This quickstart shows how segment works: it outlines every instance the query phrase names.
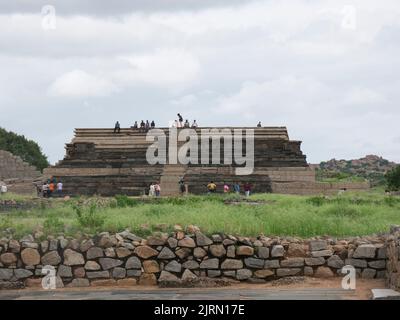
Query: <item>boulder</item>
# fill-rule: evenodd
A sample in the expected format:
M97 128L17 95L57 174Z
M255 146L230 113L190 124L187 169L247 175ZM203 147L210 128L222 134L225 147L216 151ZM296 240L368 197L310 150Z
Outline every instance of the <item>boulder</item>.
M9 248L10 249L12 253L19 253L21 248L21 247L20 243L16 240L12 239L13 240L10 240L8 244Z
M181 248L177 250L176 249L175 254L181 259L183 259L187 257L191 254L191 249L187 248Z
M386 267L386 261L384 260L376 260L374 261L370 261L368 262L368 266L375 269L385 269Z
M8 265L15 264L17 262L17 258L15 254L13 253L4 253L0 255L0 262L4 264L4 265Z
M314 274L313 268L309 266L305 266L304 269L304 276L312 277Z
M25 269L15 269L14 272L14 276L18 279L16 280L27 278L33 275L34 274L30 271Z
M134 253L138 256L144 259L149 259L147 258L153 257L158 255L158 251L148 246L139 246L135 248Z
M0 268L0 280L10 280L13 276L13 269Z
M101 269L100 265L97 262L93 261L87 261L84 267L87 270L92 271L96 271Z
M104 256L103 249L98 247L91 247L87 250L86 255L87 259L89 259L89 260L97 258L102 257Z
M367 268L366 268L362 271L361 276L362 278L367 279L373 279L375 277L376 273L377 273L375 269Z
M139 285L157 285L157 279L155 275L156 274L150 273L152 274L144 273L140 276L139 283Z
M257 249L257 256L260 258L265 259L269 258L269 248L267 247L259 246Z
M160 272L160 267L157 261L155 260L147 260L143 261L143 266L144 272L149 273L156 273Z
M193 252L194 257L198 258L198 259L202 258L207 255L207 253L203 248L197 247L196 247Z
M349 265L353 266L357 268L367 268L367 261L365 260L360 259L356 259L350 258L345 260L345 265Z
M335 275L329 267L319 266L321 267L318 267L314 275L315 277L320 278L325 278L332 277Z
M214 270L210 269L212 270L207 270L207 276L211 278L219 277L221 275L221 271L219 270Z
M83 252L87 252L90 248L94 246L94 244L92 240L90 239L88 240L84 240L80 245L80 251Z
M128 249L125 247L120 247L116 248L116 254L118 258L124 258L130 255L131 255L132 252Z
M122 279L126 277L126 269L119 267L117 267L113 269L112 273L112 277L116 279Z
M127 269L141 269L142 265L140 259L134 256L129 258L128 259L126 262L125 267Z
M187 269L186 268L184 272L183 272L181 280L185 282L192 282L197 280L198 278L194 273Z
M295 243L290 243L288 247L288 256L295 257L305 257L306 255L306 251L303 246L303 244Z
M57 274L59 277L66 278L72 278L72 270L70 266L62 265L61 264L58 268Z
M199 267L199 263L193 260L189 260L185 262L182 265L183 268L186 269L198 269Z
M309 266L315 266L324 265L325 263L325 259L323 257L319 257L313 258L314 257L310 258L305 258L304 260L306 265Z
M275 259L273 260L265 260L264 267L266 269L275 269L280 267L280 265L279 260Z
M170 248L176 248L178 243L178 240L172 237L169 237L167 241L168 244Z
M236 275L236 279L240 280L244 280L249 279L252 275L252 271L248 269L239 269L238 271L237 269Z
M166 243L167 239L167 237L163 236L151 236L147 238L147 245L152 246L162 246Z
M179 286L181 282L181 280L175 275L167 271L162 271L158 279L159 285L162 287L169 286L167 287L175 286Z
M353 258L375 258L375 254L377 249L374 244L363 244L361 245L360 245L356 248L352 257Z
M254 248L249 246L240 246L236 248L236 255L243 256L252 256L254 253Z
M327 249L325 250L315 251L311 252L311 256L316 258L317 257L328 257L333 255L333 251L331 249Z
M86 273L84 267L77 267L79 268L75 268L73 272L75 278L84 278Z
M300 267L304 266L304 258L287 258L289 259L282 260L280 263L281 267L285 268Z
M130 269L128 270L127 271L127 277L140 277L142 273L143 272L139 269Z
M80 265L84 265L86 263L82 254L77 252L70 249L66 249L64 252L64 264L70 266Z
M258 270L254 272L254 276L258 278L265 278L271 276L275 275L274 274L274 271L269 269L261 269L263 270Z
M329 257L327 261L327 264L328 266L333 268L340 269L344 266L344 262L338 255L334 255L330 257Z
M202 233L201 232L197 232L195 233L196 241L197 245L200 246L207 246L213 244L213 241Z
M226 255L226 251L225 247L221 244L212 244L214 245L210 245L209 250L211 254L215 257L222 257Z
M299 275L301 273L302 269L300 268L279 268L275 270L278 277L293 276Z
M242 260L236 259L227 259L223 261L221 265L221 269L241 269L243 268L243 264Z
M176 255L167 247L163 247L163 248L157 257L159 259L172 259L176 257Z
M174 260L173 260L167 264L164 269L167 271L178 273L180 273L182 268L182 265L176 261Z
M21 258L24 264L28 266L34 266L40 264L40 255L37 249L29 248L25 248L21 253Z
M49 265L56 266L60 264L61 262L61 258L57 251L51 251L42 256L41 261L42 265Z
M200 264L200 269L218 269L219 265L219 260L216 258L210 258L212 259L203 260Z
M110 258L101 258L100 257L99 262L103 270L107 270L111 269L115 267L117 267L123 264L123 261L121 260Z
M192 238L188 237L186 237L178 241L178 246L186 248L195 248L196 246L195 242Z
M110 275L108 271L92 271L90 272L86 272L86 274L87 278L92 279L107 279L111 276ZM92 282L91 284L93 284Z
M276 245L272 247L271 253L271 257L283 257L285 252L284 247L281 245Z
M310 251L318 251L327 249L327 245L328 245L326 240L312 240L314 241L310 241L309 246L310 247Z
M234 245L230 245L229 247L228 245L227 252L227 257L230 258L235 258L236 256L236 249Z
M260 269L264 268L264 263L266 262L262 259L254 258L245 258L244 261L245 265L250 268L255 268Z
M80 278L76 279L73 279L71 283L67 285L69 286L67 287L86 287L90 286L90 283L88 279Z

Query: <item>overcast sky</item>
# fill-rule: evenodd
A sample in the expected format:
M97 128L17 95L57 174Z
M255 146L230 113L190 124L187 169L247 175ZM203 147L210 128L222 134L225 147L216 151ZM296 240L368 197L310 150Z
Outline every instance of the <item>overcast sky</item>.
M358 158L368 154L377 154L400 163L400 2L396 0L328 0L324 1L302 0L283 1L189 0L152 0L128 1L71 0L55 1L16 0L0 2L0 126L36 140L52 163L64 158L64 143L71 141L74 127L111 127L117 119L123 127L132 125L135 120L155 120L157 125L164 126L179 112L186 118L196 119L200 126L253 126L260 120L264 126L288 126L290 139L303 140L303 151L311 163L334 158ZM55 25L50 11L42 10L44 4L53 5L56 11Z

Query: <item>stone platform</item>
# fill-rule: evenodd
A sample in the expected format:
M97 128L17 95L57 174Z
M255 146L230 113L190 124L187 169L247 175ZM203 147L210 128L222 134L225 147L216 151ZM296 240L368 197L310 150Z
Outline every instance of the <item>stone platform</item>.
M221 164L205 164L200 161L201 142L198 140L199 158L198 163L178 164L158 164L150 165L146 159L146 152L154 141L146 141L146 133L136 129L122 128L120 133L114 133L112 129L93 128L89 129L75 129L75 136L70 143L66 144L66 155L63 160L52 167L45 169L44 175L48 177L55 177L63 181L65 194L76 195L81 194L111 196L117 194L123 194L135 196L147 194L149 185L154 182L160 183L162 195L174 195L179 194L178 183L181 178L186 182L189 193L202 194L206 192L206 185L213 180L218 186L217 192L222 192L223 182L231 185L235 182L242 184L246 182L251 183L253 192L269 192L311 194L337 192L339 188L326 184L315 183L315 172L308 164L305 156L300 149L301 141L290 140L286 127L270 127L254 128L238 127L210 128L202 127L192 131L199 135L205 129L220 129L239 130L243 132L242 147L246 151L245 130L250 129L254 130L254 171L248 175L236 175L236 169L244 165L228 164L223 164L224 145L225 141L221 138L220 143ZM158 128L166 135L167 147L172 139L169 135L169 128ZM178 148L185 142L177 142ZM167 160L169 156L167 148L166 153Z

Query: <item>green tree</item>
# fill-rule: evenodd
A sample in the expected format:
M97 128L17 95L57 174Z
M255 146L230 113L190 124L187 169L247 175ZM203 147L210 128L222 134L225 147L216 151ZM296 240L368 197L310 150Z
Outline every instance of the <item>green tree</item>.
M41 149L37 143L33 141L28 139L24 135L19 135L13 132L10 132L0 127L0 150L8 151L15 155L19 156L24 161L34 166L41 171L45 168L48 167L49 163L46 156L43 154Z
M397 191L400 190L400 165L398 165L387 173L385 176L387 183L388 189L393 191Z

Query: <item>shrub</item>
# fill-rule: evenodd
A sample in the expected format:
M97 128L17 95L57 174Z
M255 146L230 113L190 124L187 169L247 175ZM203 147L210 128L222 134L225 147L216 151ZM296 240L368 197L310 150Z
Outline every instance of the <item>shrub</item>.
M394 168L385 175L387 182L388 189L392 191L396 191L400 190L400 165Z
M62 232L64 231L64 224L55 214L49 216L44 220L43 227L44 229L47 233L52 234Z
M97 212L97 206L94 204L90 204L89 209L79 206L75 206L73 207L77 216L77 220L80 226L85 227L92 229L100 229L104 224L105 220L105 216Z
M326 204L326 200L324 196L315 196L307 199L306 202L312 205L317 206L322 206L325 202Z
M116 207L132 207L137 205L138 203L139 202L135 199L129 197L125 195L116 195L115 197L116 203Z

